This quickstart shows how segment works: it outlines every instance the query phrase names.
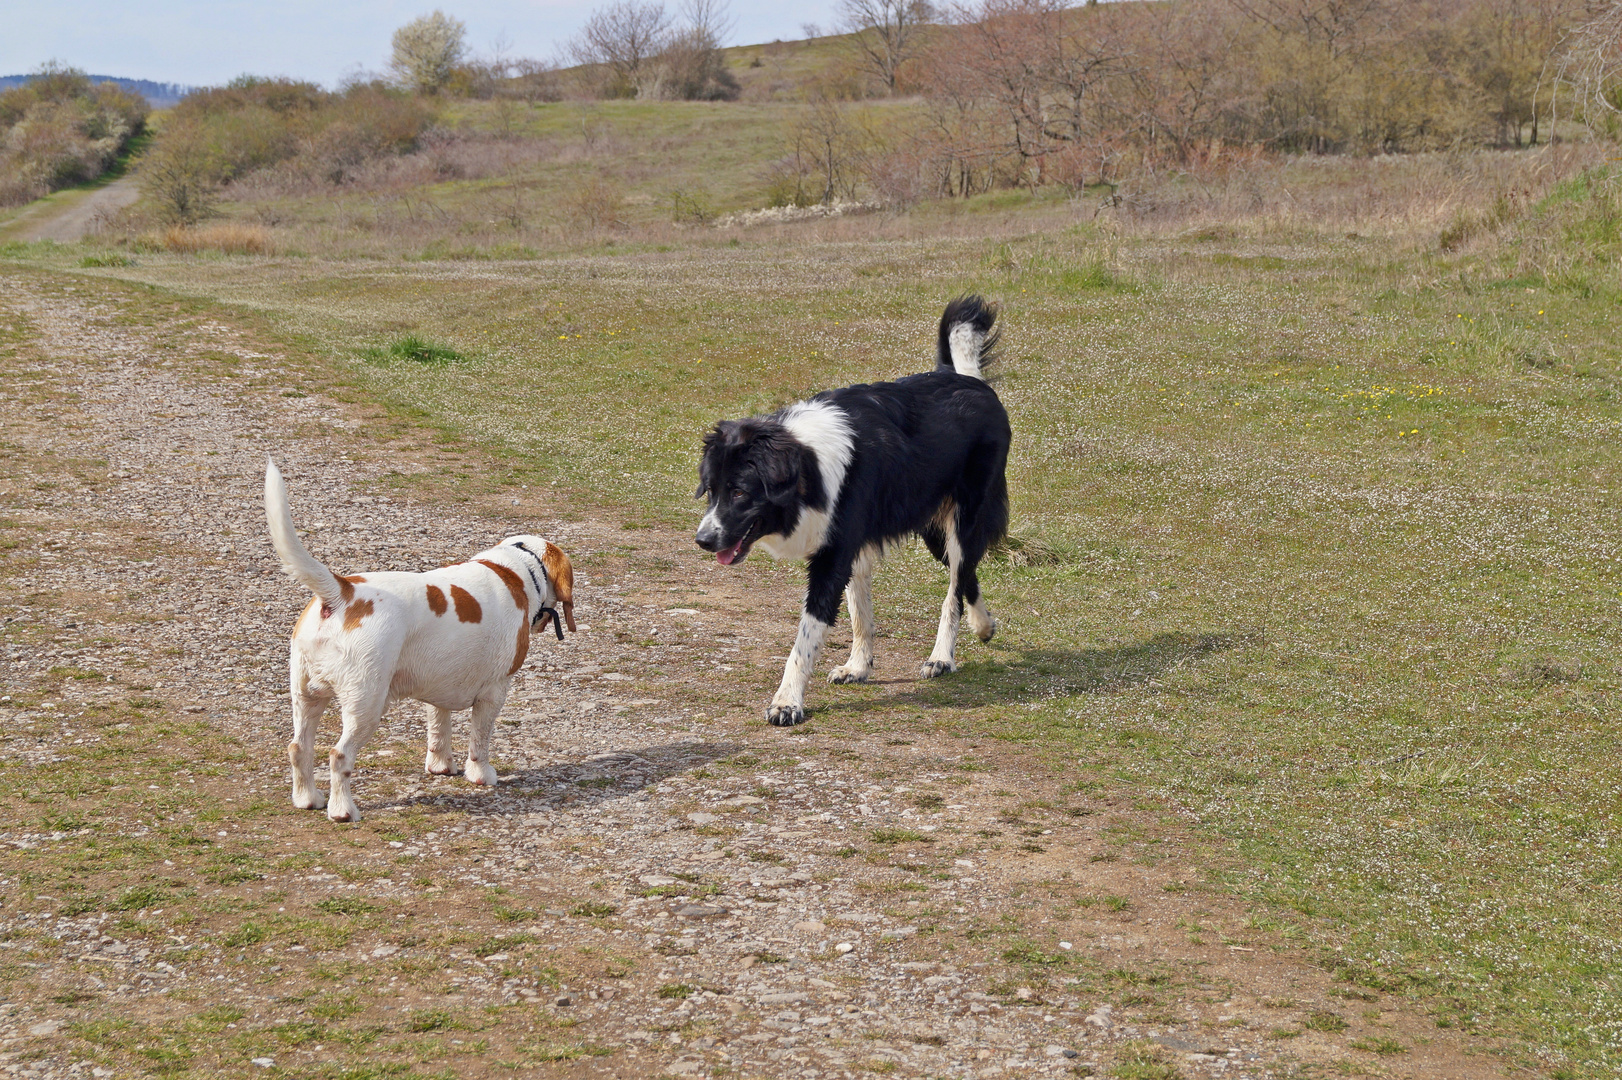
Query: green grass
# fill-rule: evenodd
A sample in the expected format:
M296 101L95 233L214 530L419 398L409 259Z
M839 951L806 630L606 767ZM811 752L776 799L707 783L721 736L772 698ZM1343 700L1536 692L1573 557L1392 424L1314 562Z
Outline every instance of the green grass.
M428 365L447 364L461 361L465 358L454 349L425 340L413 334L408 334L384 346L371 347L359 350L359 355L368 362L382 364L394 362L405 362Z
M1070 783L1188 812L1199 823L1193 859L1332 967L1343 984L1418 1002L1442 1023L1600 1072L1622 1070L1619 851L1622 683L1614 646L1622 578L1622 407L1614 264L1591 256L1613 236L1577 191L1498 247L1443 254L1435 245L1256 222L1209 238L1150 228L1111 237L1080 212L1052 206L935 229L953 208L931 207L889 233L747 235L737 247L702 233L665 252L634 245L495 263L244 260L206 266L154 255L117 277L273 315L291 337L330 354L336 378L456 444L485 449L496 465L468 482L541 488L566 514L626 514L668 529L672 551L687 557L697 443L714 419L772 408L816 389L927 368L941 303L972 289L1004 302L1005 354L997 385L1016 432L1009 471L1016 541L980 575L1002 631L989 646L965 641L958 675L924 684L813 689L808 703L820 730L838 733L881 723L932 725L1020 747ZM903 547L877 575L881 650L914 663L928 651L942 574L920 550ZM407 333L446 344L460 364L355 362L352 343ZM1590 279L1581 290L1536 267L1533 240L1553 238ZM743 589L800 580L802 570L754 558L727 573ZM1159 848L1122 836L1120 857L1159 861ZM887 830L874 844L917 842L928 834ZM755 672L762 705L776 676ZM66 254L19 254L65 266Z

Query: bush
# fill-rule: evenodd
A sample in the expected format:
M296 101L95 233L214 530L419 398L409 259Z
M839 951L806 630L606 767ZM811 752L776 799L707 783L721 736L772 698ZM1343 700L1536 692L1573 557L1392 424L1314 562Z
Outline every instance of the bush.
M160 220L181 225L194 224L210 214L216 201L220 170L219 159L205 129L199 123L182 121L168 127L142 161L138 177L144 192L155 204Z
M314 85L292 80L243 77L223 87L199 91L187 96L173 112L149 155L147 190L164 220L190 224L208 215L221 187L280 166L317 183L337 185L351 181L369 162L412 151L434 119L422 100L380 83L359 83L333 94Z
M18 205L75 183L96 179L110 169L132 140L143 131L148 112L144 99L125 93L112 83L93 85L81 71L48 65L32 81L0 93L0 205Z
M624 224L621 216L624 208L623 192L615 185L595 174L587 180L565 204L565 209L571 223L581 228L598 229L617 227Z

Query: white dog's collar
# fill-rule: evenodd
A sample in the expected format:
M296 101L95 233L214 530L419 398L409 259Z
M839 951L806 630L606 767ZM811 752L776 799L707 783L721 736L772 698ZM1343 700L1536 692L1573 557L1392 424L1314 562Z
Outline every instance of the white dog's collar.
M543 602L544 592L539 581L535 579L535 571L527 561L525 567L537 594L538 609L531 621L531 630L535 629L541 625L544 618L550 615L559 642L564 639L562 620L555 607L546 607ZM547 574L544 561L525 544L521 541L514 541L512 546L528 555L540 565L542 578L550 584L550 578Z

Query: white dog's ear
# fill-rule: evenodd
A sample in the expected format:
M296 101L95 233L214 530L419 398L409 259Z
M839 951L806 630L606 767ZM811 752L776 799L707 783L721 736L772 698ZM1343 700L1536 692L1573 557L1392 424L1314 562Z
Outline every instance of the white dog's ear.
M573 614L573 577L572 564L566 555L555 545L546 540L541 557L558 602L562 605L566 625L570 632L576 632L576 626Z

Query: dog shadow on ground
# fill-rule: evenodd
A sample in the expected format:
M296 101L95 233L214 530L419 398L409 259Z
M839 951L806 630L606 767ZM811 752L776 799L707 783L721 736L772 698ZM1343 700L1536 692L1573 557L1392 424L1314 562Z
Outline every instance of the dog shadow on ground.
M1235 649L1250 649L1266 641L1261 633L1249 630L1202 633L1165 632L1141 641L1102 648L1070 650L1042 648L1026 649L993 641L990 661L972 655L955 674L936 679L881 680L874 685L891 691L839 701L835 694L825 695L815 711L826 718L859 717L868 712L904 708L973 708L1084 694L1103 694L1147 683L1184 664Z
M734 740L670 743L607 751L574 760L504 771L494 793L468 785L459 774L429 779L430 790L377 803L373 808L397 810L423 805L448 806L473 815L505 815L523 812L531 802L534 809L584 808L621 799L673 776L743 752L744 744ZM489 798L493 794L510 798Z

